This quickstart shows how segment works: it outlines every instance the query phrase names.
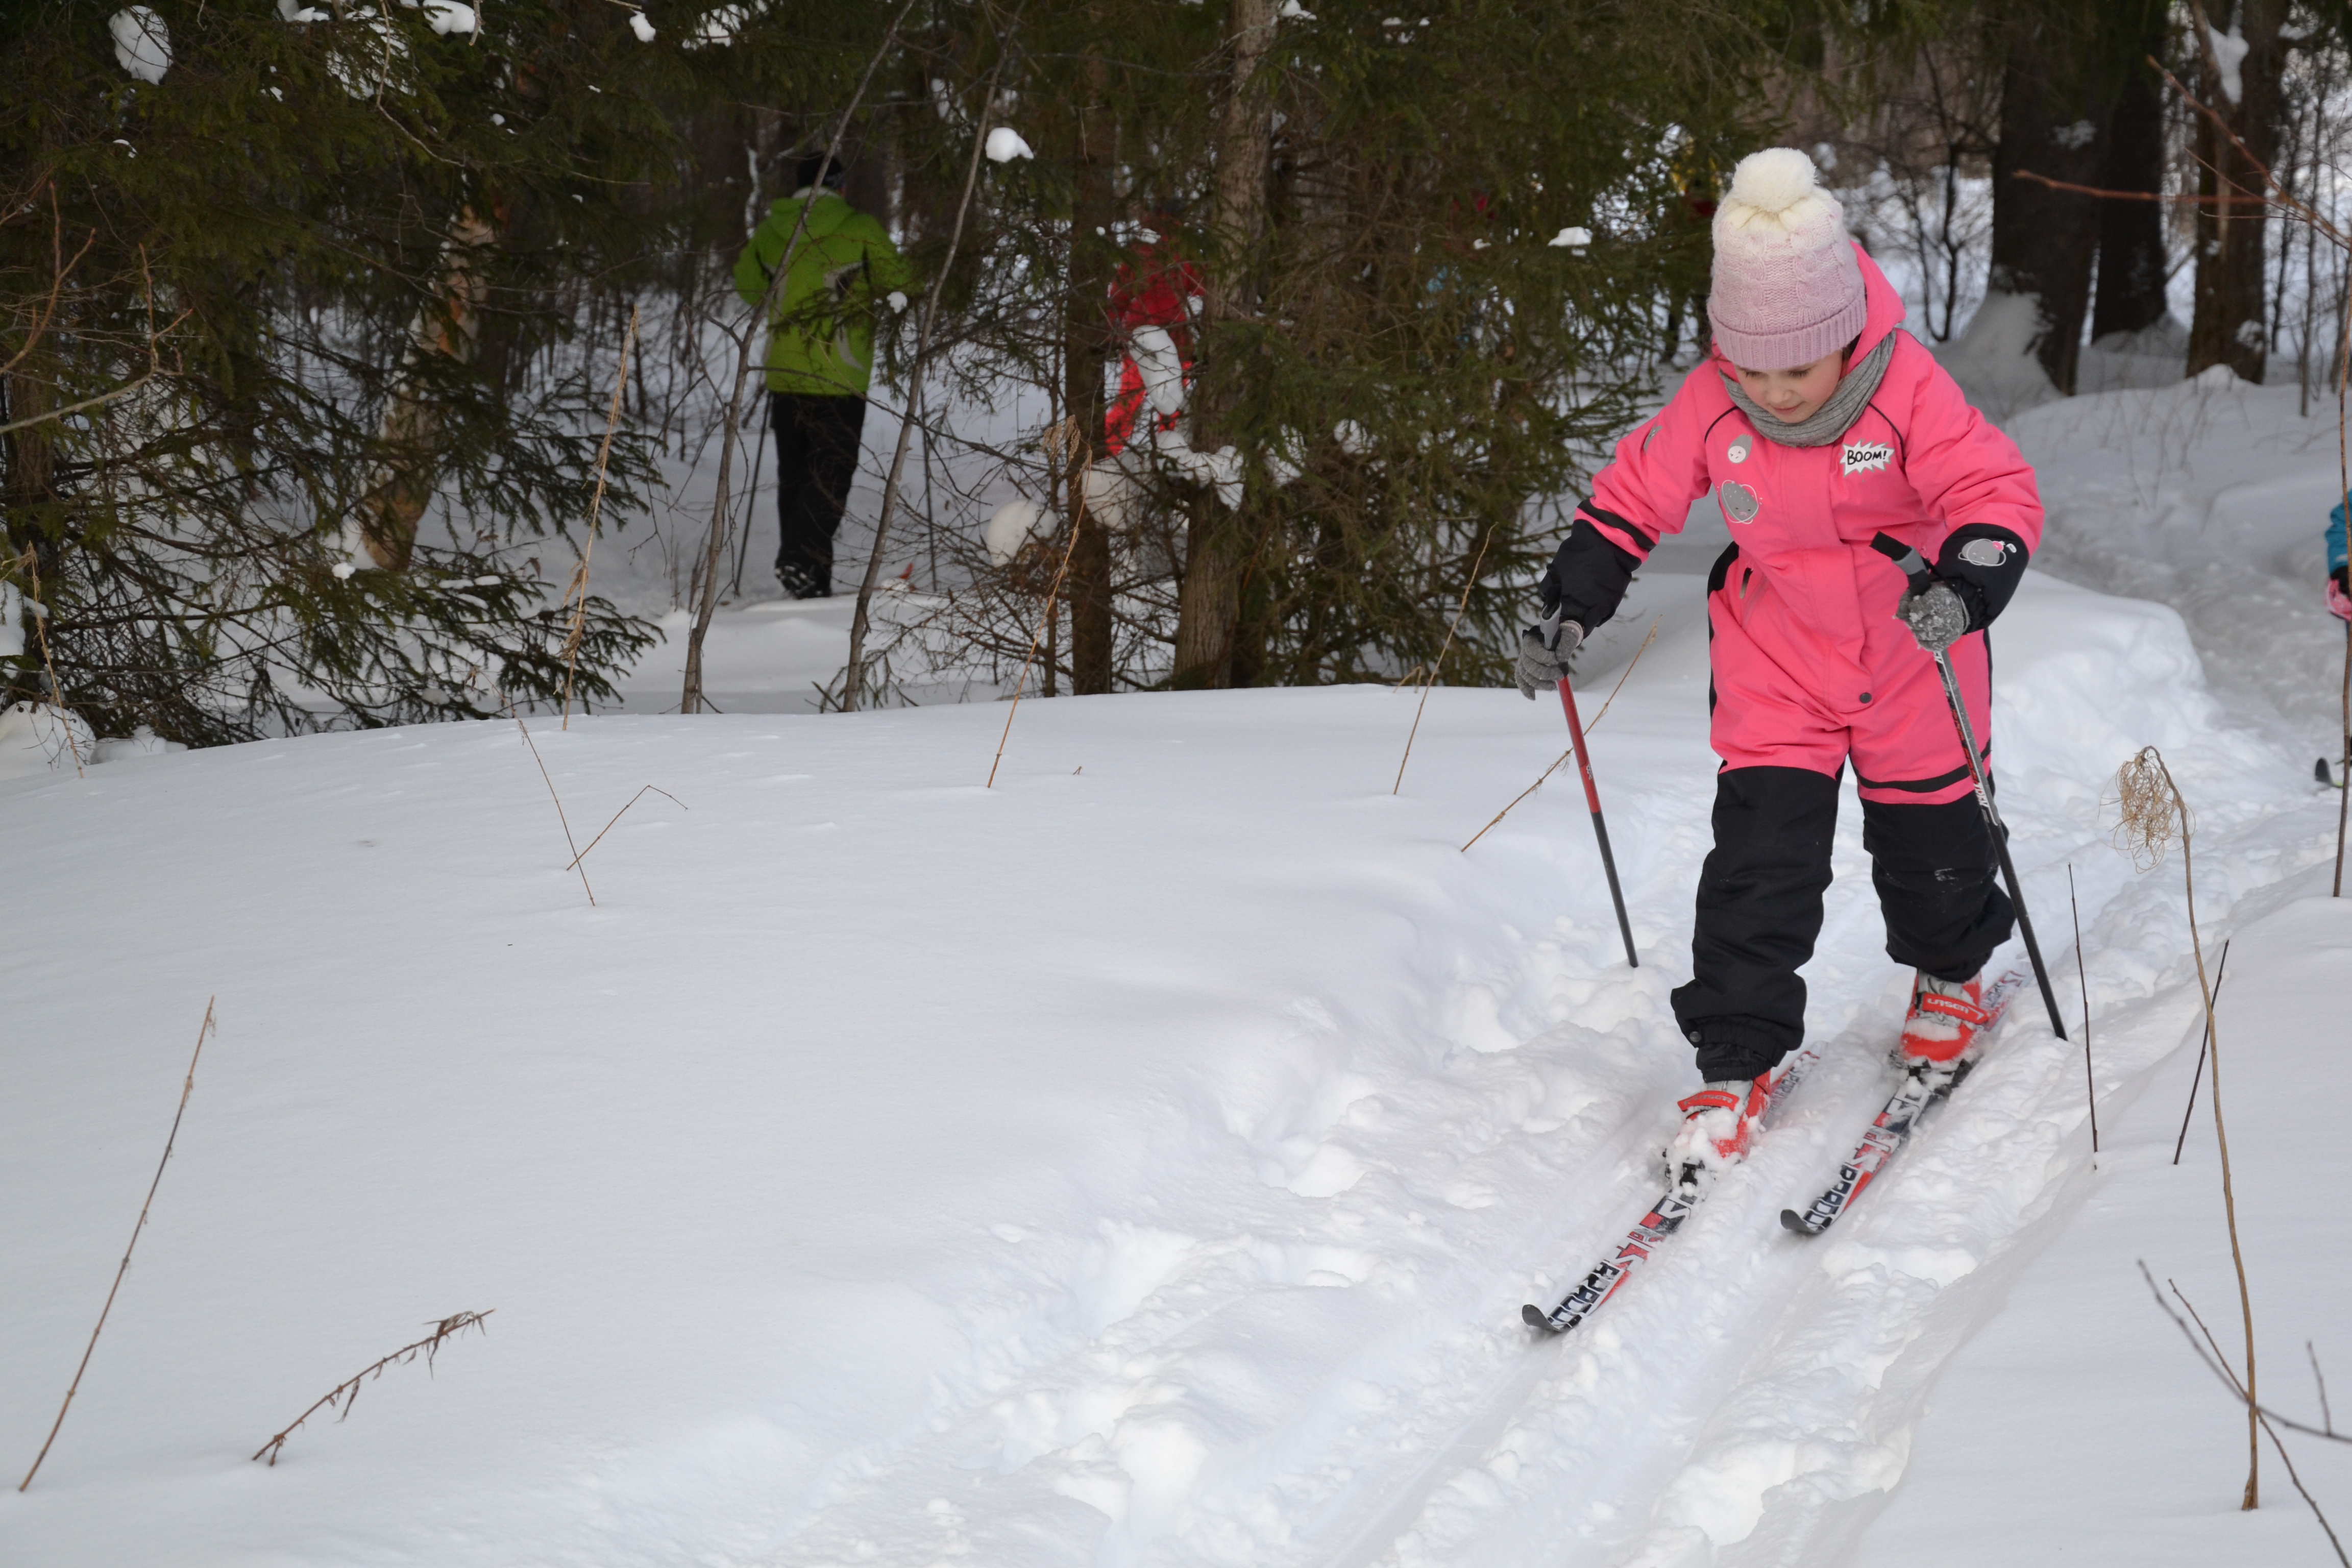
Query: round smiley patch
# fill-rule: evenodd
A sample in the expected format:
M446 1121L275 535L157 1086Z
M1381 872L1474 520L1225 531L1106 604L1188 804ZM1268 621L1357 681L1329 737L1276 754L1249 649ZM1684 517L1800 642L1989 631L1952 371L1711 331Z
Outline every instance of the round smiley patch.
M1743 524L1751 521L1759 513L1760 503L1757 494L1748 487L1735 480L1726 480L1718 488L1719 504L1727 520L1734 524Z

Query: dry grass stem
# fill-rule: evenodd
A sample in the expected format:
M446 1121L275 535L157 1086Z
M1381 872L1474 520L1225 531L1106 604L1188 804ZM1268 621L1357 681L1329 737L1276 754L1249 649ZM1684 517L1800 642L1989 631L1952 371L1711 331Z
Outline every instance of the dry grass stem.
M1074 527L1047 595L1045 605L1016 681L1016 688L985 787L992 789L1025 685L1026 677L1046 627L1052 622L1059 589L1066 574L1079 531ZM1084 467L1080 466L1073 472L1073 482L1078 487L1080 503L1072 509L1074 516L1082 510L1086 482Z
M1444 660L1466 610L1468 598L1477 581L1485 554L1493 538L1494 529L1490 526L1484 536L1463 590L1462 595L1435 661L1429 668L1391 792L1392 795L1401 792L1402 783L1430 691L1441 673Z
M599 530L601 502L606 488L608 460L621 409L630 353L639 325L639 310L634 302L618 358L614 390L608 413L608 423L596 459L595 480L582 556L565 593L564 603L571 605L576 594L577 601L564 647L566 672L562 728L568 730L569 708L572 700L577 654L583 637L593 547Z
M2074 869L2070 862L2068 866L2071 911L2073 916L2075 952L2084 1012L2084 1053L2087 1102L2089 1110L2092 1151L2095 1159L2099 1151L2099 1137L2096 1118L2096 1096L2093 1068L2090 1008L2087 992L2087 978L2084 957Z
M1541 787L1544 783L1573 756L1573 746L1561 753L1538 778L1504 807L1458 851L1464 853L1507 816L1512 809ZM1661 617L1654 617L1643 640L1592 721L1584 727L1588 737L1596 729L1642 657L1657 635Z
M592 887L580 862L583 855L570 830L567 817L549 772L522 719L510 701L507 710L514 719L523 740L530 750L548 788L572 857L566 868L577 870L593 908L596 905Z
M2136 1261L2158 1305L2189 1341L2192 1349L2212 1375L2223 1383L2242 1404L2245 1396L2243 1386L2236 1379L2225 1358L2219 1357L2218 1345L2208 1333L2206 1342L2200 1342L2187 1321L2167 1304L2144 1259ZM2272 1426L2340 1444L2352 1445L2352 1433L2336 1433L2326 1413L2325 1382L2320 1385L2324 1425L2315 1426L2266 1405L2260 1408L2261 1416ZM2168 1279L2177 1293L2179 1288ZM2315 1373L2318 1367L2315 1355Z
M56 673L46 628L47 619L45 604L40 599L37 553L28 546L21 562L26 571L35 612L33 619L49 686L51 705L57 710L59 724L75 762L78 777L86 777L84 764L73 730L72 716L65 707L63 692Z
M2241 1298L2245 1338L2246 1373L2244 1382L2249 1405L2249 1469L2242 1508L2250 1510L2259 1507L2260 1431L2253 1405L2257 1389L2254 1332L2250 1293L2235 1214L2233 1184L2221 1095L2221 1067L2212 986L2208 978L2196 915L2193 871L2193 816L2158 748L2148 745L2118 769L2119 840L2142 871L2159 864L2170 844L2178 841L2182 850L2186 910L2206 1019L2207 1055L2211 1062L2211 1096L2221 1162L2226 1220Z
M2185 1137L2191 1120L2211 1037L2210 1026L2201 1032L2200 1050L2192 1078L2191 1090L2186 1106L2180 1130L2176 1141L2176 1151L2171 1163L2178 1166L2185 1145ZM2230 943L2226 939L2217 964L2214 981L2214 1003L2217 1007L2219 992L2224 983Z
M2236 1379L2209 1327L2173 1279L2165 1282L2204 1339L2201 1346L2188 1326L2164 1301L2144 1260L2138 1266L2160 1309L2172 1319L2209 1369L2215 1372L2248 1408L2250 1421L2270 1438L2294 1487L2313 1512L2344 1568L2352 1568L2352 1563L2323 1510L2302 1482L2274 1425L2338 1442L2352 1441L2331 1432L2315 1429L2267 1410L2257 1403L2249 1390Z
M164 1169L171 1156L187 1101L192 1094L194 1076L205 1041L215 1026L215 997L209 999L184 1082L183 1092L156 1171L114 1280L52 1428L18 1489L20 1492L26 1491L49 1451L74 1399L129 1266L135 1245L147 1222Z
M567 870L575 868L628 810L646 793L658 794L680 805L682 810L689 809L674 795L657 786L648 784L643 787L614 815L584 848L579 850L572 862L566 866Z
M423 1356L430 1371L440 1345L469 1329L487 1333L486 1320L496 1309L482 1311L462 1311L431 1324L434 1332L383 1357L329 1391L287 1426L267 1441L250 1458L274 1466L287 1439L321 1408L339 1407L338 1420L348 1418L362 1383L381 1376L390 1367L406 1364Z
M2346 656L2342 695L2343 739L2341 767L2346 782L2345 793L2339 799L2339 816L2336 850L2331 897L2341 897L2347 839L2347 811L2352 811L2352 622L2347 622L2346 629ZM2352 493L2347 493L2347 500L2352 502ZM2352 506L2347 506L2347 512L2352 512Z

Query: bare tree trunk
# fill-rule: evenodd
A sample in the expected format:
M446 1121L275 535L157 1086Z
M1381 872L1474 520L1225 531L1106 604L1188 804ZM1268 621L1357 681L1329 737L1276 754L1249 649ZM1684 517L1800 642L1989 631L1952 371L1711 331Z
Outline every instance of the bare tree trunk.
M2081 334L2087 310L2099 221L2096 199L2019 177L2026 172L2084 186L2095 183L2105 157L2109 107L2100 100L2094 51L2095 25L2081 6L2029 9L2013 22L2004 73L2000 139L1993 161L1994 222L1989 287L1992 291L2034 299L2039 321L2034 352L2053 384L2063 395L2074 392Z
M2274 163L2279 142L2286 42L2278 36L2286 17L2286 0L2237 0L2232 19L2225 5L2192 7L2192 26L2233 20L2246 47L2234 71L2227 71L2210 37L2196 39L2201 62L2200 94L2246 148L2243 153L2204 115L2197 119L2197 146L2203 171L2197 220L2195 300L2187 369L2191 376L2215 364L2225 364L2245 381L2260 383L2264 372L2266 216L2263 196L2266 182L2251 159L2267 166Z
M1073 536L1068 575L1072 690L1078 695L1108 693L1112 688L1114 653L1109 535L1088 505L1085 468L1098 447L1104 422L1105 374L1109 353L1108 293L1114 275L1115 251L1107 236L1117 215L1112 181L1116 125L1108 105L1109 68L1098 54L1086 60L1074 146L1070 265L1064 326L1065 405L1078 438L1070 444L1065 486Z
M411 341L379 426L379 439L392 454L373 476L353 516L358 542L377 569L404 573L413 557L418 525L430 501L437 477L432 453L446 415L439 400L421 393L411 370L428 353L469 364L475 358L481 334L480 310L488 288L479 268L483 253L498 236L469 206L462 211L441 251L442 271L435 300L420 309L409 330Z
M1261 68L1275 37L1275 0L1231 0L1227 36L1232 74L1219 133L1213 191L1213 230L1204 292L1203 346L1194 394L1192 446L1202 452L1217 449L1236 396L1236 366L1218 363L1213 350L1219 326L1245 320L1255 313L1255 254L1265 218L1272 137L1270 108ZM1194 498L1187 534L1187 556L1180 594L1173 683L1180 687L1229 688L1240 608L1242 513L1227 508L1204 486Z
M2096 293L2092 327L2093 338L2140 331L2163 320L2167 313L2164 206L2156 201L2107 200L2100 203ZM2164 6L2151 4L2140 28L2126 30L2123 47L2131 50L2110 119L2105 158L2097 184L2105 189L2160 194L2164 172L2164 118L2160 80L2147 59L2162 56L2166 28Z

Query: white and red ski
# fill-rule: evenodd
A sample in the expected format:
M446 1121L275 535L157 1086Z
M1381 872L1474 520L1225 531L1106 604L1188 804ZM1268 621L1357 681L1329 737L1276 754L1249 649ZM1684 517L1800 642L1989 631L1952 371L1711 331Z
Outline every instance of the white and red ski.
M1579 1326L1602 1307L1661 1243L1673 1235L1704 1199L1707 1187L1687 1187L1678 1181L1665 1191L1631 1229L1614 1252L1598 1263L1549 1310L1530 1302L1522 1307L1522 1320L1531 1328L1562 1334ZM1770 1123L1777 1110L1820 1058L1818 1047L1808 1043L1792 1055L1776 1074L1759 1131Z
M1924 1113L1964 1077L1976 1057L1973 1052L1951 1064L1917 1063L1906 1069L1902 1082L1866 1131L1831 1185L1804 1209L1784 1208L1780 1218L1784 1228L1800 1235L1818 1236L1854 1203L1909 1139ZM1979 1040L1988 1040L2028 977L2027 971L2011 969L1985 989L1980 1004L1989 1016L1977 1030Z

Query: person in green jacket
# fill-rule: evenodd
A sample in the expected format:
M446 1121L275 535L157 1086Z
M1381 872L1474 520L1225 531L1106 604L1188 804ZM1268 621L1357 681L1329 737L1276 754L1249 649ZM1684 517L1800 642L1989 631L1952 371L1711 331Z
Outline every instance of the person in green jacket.
M734 284L748 304L768 301L770 338L767 363L771 421L777 443L780 544L775 571L787 594L802 599L830 595L835 540L856 469L872 369L874 328L879 302L903 310L909 271L880 223L841 197L842 170L820 154L802 159L795 195L774 203L735 263ZM789 247L793 253L782 286L771 287Z

